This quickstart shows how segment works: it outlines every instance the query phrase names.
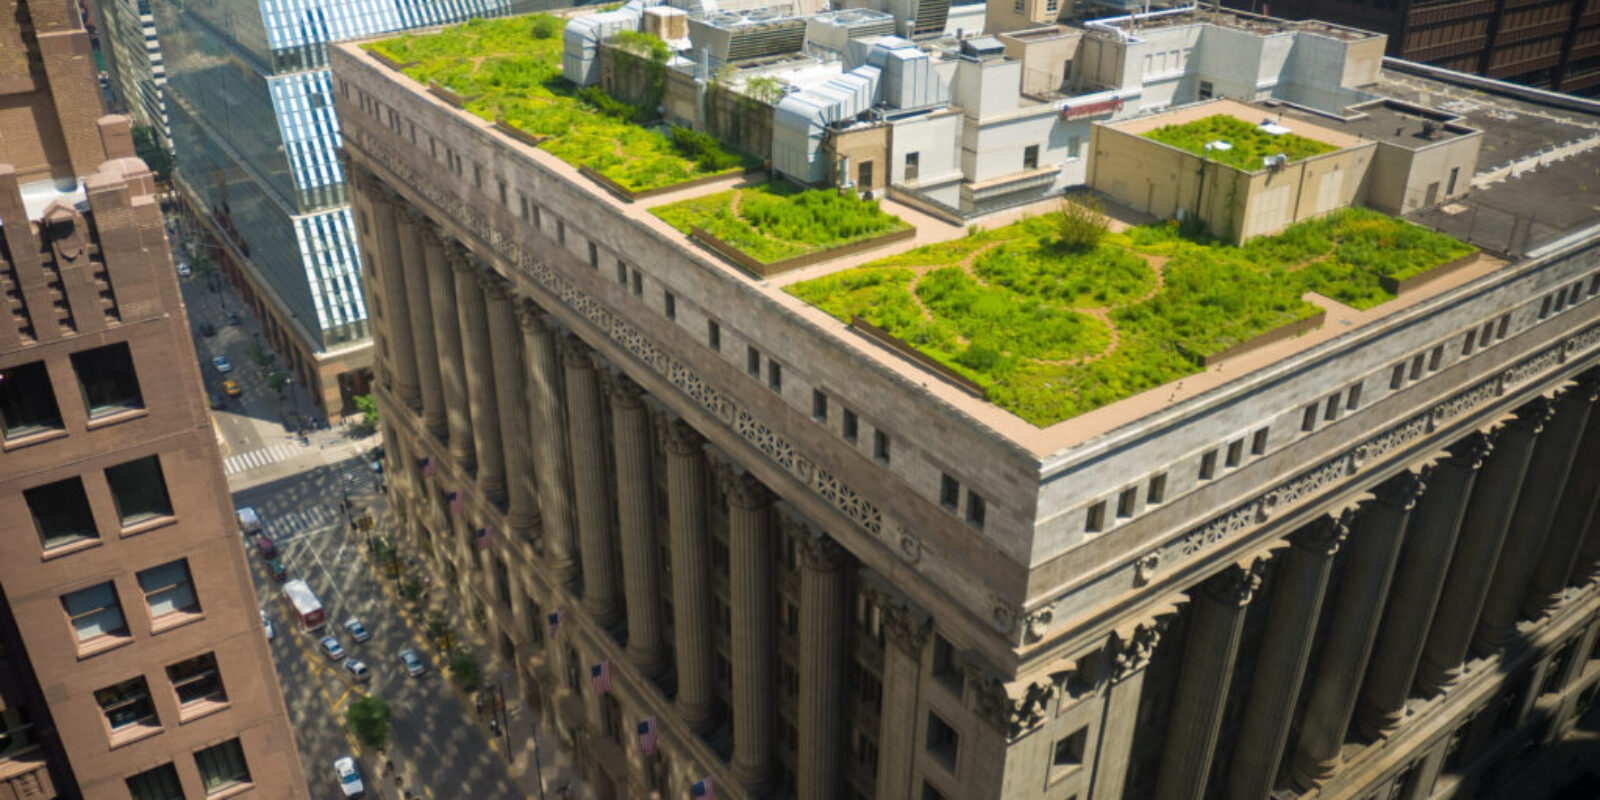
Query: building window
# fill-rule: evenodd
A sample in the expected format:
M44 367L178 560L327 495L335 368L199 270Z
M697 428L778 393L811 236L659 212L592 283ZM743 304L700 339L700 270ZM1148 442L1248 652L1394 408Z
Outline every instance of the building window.
M132 800L184 800L183 791L176 771L172 763L168 763L128 778L126 782Z
M566 230L564 221L558 220L557 223L557 238L558 244L564 247L566 244Z
M1338 418L1341 407L1341 396L1336 393L1326 399L1323 416L1325 421L1333 421Z
M1091 533L1096 533L1104 530L1105 525L1106 501L1099 501L1088 508L1086 516L1085 531Z
M1550 314L1552 302L1552 297L1548 295L1543 298L1538 315L1538 319L1544 319Z
M843 412L842 425L842 435L844 439L853 443L857 441L859 428L857 415L847 407Z
M502 206L508 206L508 186L504 180L498 180L498 191L499 201Z
M113 583L109 581L61 596L63 604L78 642L86 643L104 636L122 637L129 635Z
M891 442L889 437L883 430L874 430L874 457L880 461L886 464L890 461L891 454L890 449Z
M905 164L903 180L908 183L917 180L919 173L920 152L912 152L905 155Z
M1498 323L1495 335L1495 340L1502 340L1507 336L1510 317L1510 314L1503 314Z
M1483 325L1479 338L1478 346L1482 348L1490 346L1493 337L1495 332L1495 322L1492 320Z
M642 275L638 270L632 270L632 291L635 297L642 297L643 292Z
M38 740L33 724L27 716L26 707L19 704L12 704L12 706L0 711L0 759L4 759L36 745Z
M151 519L172 516L173 512L158 457L154 455L142 459L111 467L106 470L106 476L123 528Z
M751 376L759 378L760 374L761 357L759 351L753 346L747 346L747 371Z
M813 390L812 394L813 398L813 406L812 413L814 420L821 422L826 422L828 417L828 396L820 390Z
M47 370L43 362L32 362L0 371L0 420L3 424L3 434L5 439L14 439L51 430L58 430L64 427Z
M1039 145L1029 145L1025 147L1023 157L1023 169L1028 170L1037 169L1039 161Z
M1200 465L1198 474L1199 480L1210 480L1215 476L1217 461L1217 450L1212 450L1203 454Z
M1346 411L1353 411L1358 407L1362 389L1362 384L1358 382L1348 388L1346 395L1346 400L1345 407Z
M961 692L963 678L954 647L946 638L936 632L933 638L932 675L951 691L957 694Z
M1397 390L1401 388L1405 380L1405 363L1396 364L1392 369L1391 374L1390 386L1391 390Z
M1453 195L1458 181L1459 173L1459 167L1453 167L1449 175L1445 195L1449 196Z
M1210 81L1200 81L1198 87L1198 99L1202 100L1211 99L1214 95L1214 84Z
M63 480L26 490L22 493L30 511L42 545L46 549L99 537L80 477L72 477Z
M128 345L123 342L72 354L71 362L79 380L91 419L143 407L142 398Z
M860 188L864 190L870 190L873 185L873 163L869 160L858 162L858 183Z
M1227 446L1225 458L1225 466L1228 468L1238 467L1242 460L1244 439L1240 439L1232 442Z
M527 197L519 192L519 217L525 222L530 221L530 205Z
M959 482L947 473L941 473L940 504L948 510L955 510L959 505L960 487Z
M626 264L620 260L616 262L616 278L619 285L626 287L628 280L628 268Z
M1087 737L1087 726L1055 742L1051 758L1051 780L1059 779L1082 765Z
M780 363L774 360L769 359L768 364L768 383L770 388L774 391L782 392L782 368Z
M475 188L481 190L483 185L482 176L482 169L480 164L474 163L474 182Z
M185 558L138 572L137 577L152 618L157 619L181 612L198 612L199 608Z
M195 753L195 758L202 780L203 789L208 795L213 794L224 788L250 782L250 775L239 740L233 739Z
M1116 513L1118 518L1128 518L1133 516L1136 508L1137 500L1137 489L1131 487L1121 491L1118 496Z
M718 323L709 319L707 325L708 346L713 350L720 351L721 344L720 327Z
M984 527L986 511L986 501L982 496L968 489L968 495L966 521L973 527L980 530Z
M1251 455L1258 456L1263 455L1266 451L1268 444L1269 428L1263 428L1254 432L1251 443Z
M1164 502L1164 497L1167 477L1165 473L1161 473L1152 477L1149 481L1146 495L1147 497L1147 504L1158 504Z
M1303 432L1310 432L1316 429L1318 414L1318 405L1314 403L1304 408L1301 427Z
M950 771L955 772L959 751L959 734L935 712L929 711L925 749Z
M670 292L664 292L664 309L666 317L670 320L676 321L676 300L675 295Z
M145 678L140 676L95 691L94 696L106 719L111 732L116 733L132 726L161 727L151 700Z
M587 244L587 249L589 266L593 269L598 269L599 253L597 245L592 242Z
M1441 366L1444 349L1442 345L1434 347L1429 356L1428 369L1430 372L1437 371Z
M166 667L166 672L177 696L180 707L203 701L225 703L227 698L214 655L207 653Z

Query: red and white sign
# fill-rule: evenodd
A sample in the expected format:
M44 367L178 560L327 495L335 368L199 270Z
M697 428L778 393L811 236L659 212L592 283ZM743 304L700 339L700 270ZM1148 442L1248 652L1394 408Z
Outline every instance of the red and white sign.
M1112 97L1112 98L1065 105L1059 110L1061 118L1069 120L1118 112L1124 107L1124 100L1120 97Z

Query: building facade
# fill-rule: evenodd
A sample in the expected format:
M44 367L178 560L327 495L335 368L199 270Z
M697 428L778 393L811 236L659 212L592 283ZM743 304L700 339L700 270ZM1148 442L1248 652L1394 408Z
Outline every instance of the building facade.
M0 58L22 55L0 72L7 113L0 164L0 273L8 312L0 329L0 545L0 712L5 734L0 756L0 795L22 798L193 798L230 796L248 790L263 798L304 798L305 781L266 644L209 417L152 175L134 153L127 117L82 118L100 108L93 59L74 3L39 0L10 6L0 20L31 20L31 27L0 27Z
M527 702L553 720L598 797L686 797L704 779L723 797L911 798L1473 797L1529 746L1561 737L1600 686L1600 529L1594 515L1599 466L1600 244L1592 213L1510 240L1522 244L1345 321L1132 399L1041 429L944 384L938 375L706 252L563 162L460 109L351 44L330 49L375 335L377 385L399 541L479 616ZM1465 89L1384 70L1372 90L1392 94ZM1535 164L1481 192L1533 191L1553 173ZM1494 97L1475 95L1479 114L1510 113ZM660 732L650 755L635 732L648 721ZM609 689L590 681L594 669L609 669Z
M148 126L161 146L170 150L170 134L164 98L166 80L165 65L150 0L98 0L92 5L100 26L98 33L112 92L127 113L140 125Z

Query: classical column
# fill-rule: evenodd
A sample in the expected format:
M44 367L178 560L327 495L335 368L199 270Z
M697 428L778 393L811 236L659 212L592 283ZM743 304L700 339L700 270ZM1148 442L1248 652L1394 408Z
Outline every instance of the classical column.
M1289 538L1291 545L1275 578L1275 588L1268 611L1265 634L1256 657L1256 665L1227 778L1227 797L1237 800L1252 800L1268 797L1274 786L1291 727L1292 717L1303 681L1334 558L1356 517L1353 508L1335 516L1325 516L1297 530Z
M830 800L838 796L842 774L846 663L845 634L848 628L847 610L848 566L851 560L848 552L823 533L799 536L801 548L801 590L799 662L800 681L796 783L796 800Z
M445 404L441 375L439 354L430 313L430 300L428 292L425 233L432 231L433 222L415 209L408 206L406 224L400 225L399 254L405 283L416 356L424 425L429 431L438 435L445 433Z
M569 335L561 340L569 417L568 439L573 475L582 564L584 609L603 626L610 627L618 621L617 572L613 554L611 504L609 498L604 429L599 381L591 350L575 337Z
M1157 777L1155 796L1159 800L1203 797L1206 787L1248 605L1261 580L1258 569L1232 566L1204 581L1194 599L1184 655Z
M613 423L617 496L628 634L627 645L630 657L646 675L659 675L666 666L662 644L662 612L660 598L660 573L654 529L652 463L652 445L648 415L641 398L640 388L626 376L618 373L608 373L608 391Z
M456 297L477 470L478 485L487 498L496 503L505 501L505 462L500 436L491 347L484 290L491 283L487 272L464 259L456 263Z
M719 477L729 506L729 604L731 616L732 707L734 747L731 763L733 774L752 795L765 788L771 776L774 688L776 684L773 634L772 549L768 518L770 495L766 487L750 475L724 465Z
M377 261L377 274L381 283L382 310L385 323L382 332L388 341L389 363L393 371L395 393L400 401L414 409L421 406L417 371L418 365L414 342L412 317L408 302L399 235L402 220L398 204L404 202L379 184L372 186L368 195L373 217L373 237L376 252L367 256Z
M578 543L570 500L571 477L565 437L566 426L560 366L555 334L538 308L527 302L518 305L517 311L522 328L526 371L526 391L535 465L534 471L539 495L540 520L546 557L561 583L570 591L577 580Z
M931 633L931 617L903 598L884 592L876 597L883 614L883 628L888 646L884 648L882 708L890 711L880 714L876 800L913 800L921 795L913 793L913 767L916 756L915 741L916 725L906 723L904 711L918 707L922 655Z
M522 340L508 284L495 276L486 285L490 340L501 442L509 493L508 525L517 531L519 541L530 541L538 518L538 508L535 490L536 476L530 443L527 382L524 372L525 359L522 353Z
M461 332L458 320L454 271L468 266L468 257L458 243L452 242L437 248L425 244L430 297L436 340L440 355L440 368L446 406L447 436L451 456L458 466L467 471L476 470L476 458L466 380L467 364L463 356Z
M1376 631L1412 509L1425 484L1415 472L1405 471L1376 489L1376 499L1359 514L1350 537L1348 558L1315 676L1310 686L1310 698L1304 714L1293 769L1294 782L1308 790L1336 770L1366 664L1374 642Z
M1394 581L1370 662L1356 718L1357 729L1374 740L1392 730L1400 721L1417 672L1430 623L1433 618L1476 477L1492 449L1492 438L1476 431L1452 447L1450 456L1438 462L1430 474L1427 489L1418 503L1402 548L1400 569Z
M1538 616L1556 606L1563 595L1579 555L1585 534L1600 502L1600 416L1592 408L1596 393L1600 390L1600 373L1590 372L1578 391L1590 397L1591 409L1552 522L1549 538L1536 566L1528 599L1524 611L1531 616Z
M1120 800L1124 797L1146 670L1162 636L1173 618L1169 615L1140 623L1125 633L1113 633L1107 645L1106 654L1110 671L1100 743L1097 749L1091 800Z
M1513 527L1499 558L1478 623L1473 645L1483 654L1497 652L1509 643L1515 634L1515 623L1522 615L1522 606L1554 517L1556 504L1566 481L1591 405L1585 392L1568 390L1556 399L1554 413L1545 432L1538 437L1512 519Z
M1475 480L1454 553L1449 566L1436 612L1428 631L1417 676L1418 687L1429 693L1437 693L1460 677L1494 568L1509 530L1510 521L1534 445L1547 417L1548 403L1542 401L1523 408L1514 418L1493 430L1494 450Z
M714 685L712 642L712 605L705 466L702 437L682 420L671 420L659 426L667 453L667 473L674 622L678 693L676 702L685 721L698 732L706 732L714 721Z

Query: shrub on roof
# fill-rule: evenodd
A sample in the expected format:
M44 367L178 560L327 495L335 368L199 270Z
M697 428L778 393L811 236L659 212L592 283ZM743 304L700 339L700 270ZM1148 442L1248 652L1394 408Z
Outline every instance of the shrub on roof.
M1178 125L1166 125L1142 135L1146 137L1243 170L1252 171L1263 168L1263 157L1283 153L1291 163L1338 149L1332 145L1292 133L1275 135L1263 131L1258 126L1226 114L1218 114ZM1205 150L1207 143L1221 140L1231 145L1231 149Z

